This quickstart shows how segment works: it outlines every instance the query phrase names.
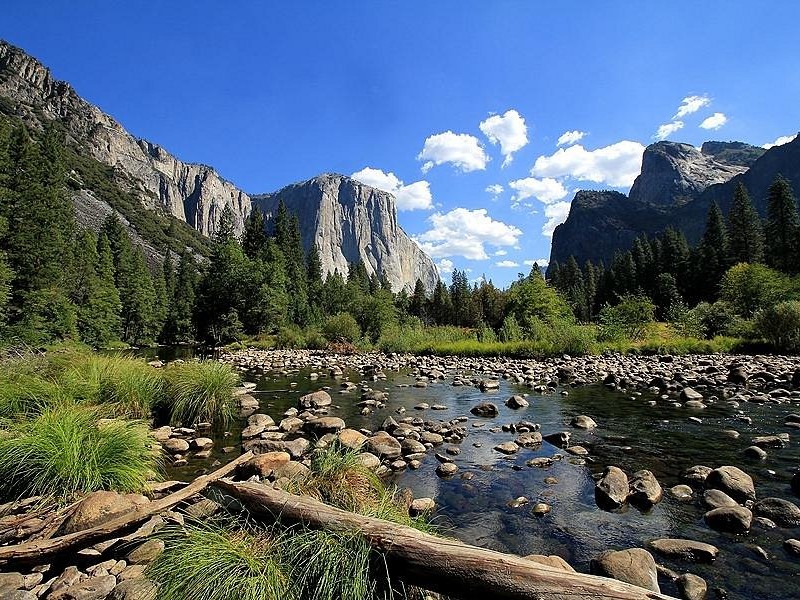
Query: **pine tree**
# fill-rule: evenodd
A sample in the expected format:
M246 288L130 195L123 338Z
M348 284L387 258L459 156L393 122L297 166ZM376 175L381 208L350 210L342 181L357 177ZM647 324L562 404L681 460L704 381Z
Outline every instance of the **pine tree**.
M750 200L747 190L743 184L739 182L735 191L732 206L728 215L727 230L728 234L730 258L731 264L743 263L757 263L763 260L764 241L761 221Z
M97 250L98 256L98 296L101 300L100 305L103 309L98 311L99 328L103 333L108 335L104 342L120 340L121 334L121 313L122 307L118 289L115 284L113 254L107 237L102 232L98 238Z
M134 345L139 345L152 342L157 336L156 291L142 251L135 248L129 258L129 263L124 265L123 276L120 285L120 294L122 305L122 325L124 341Z
M194 341L195 337L193 318L195 307L195 291L197 283L197 268L193 256L188 252L184 252L181 256L175 279L174 290L169 298L167 315L163 330L163 339L170 343Z
M257 205L254 205L246 222L242 242L243 250L246 256L252 260L262 256L266 249L267 239L263 214Z
M767 264L772 267L781 271L793 273L798 270L798 237L800 233L800 218L798 214L797 203L788 181L779 175L768 189L768 199L767 218L765 228L766 245L765 250Z
M219 244L223 244L236 239L235 238L234 217L233 211L230 205L226 204L222 211L213 236L214 241Z
M576 317L580 320L584 320L588 319L588 309L586 305L586 290L583 275L573 255L571 255L565 264L560 268L557 288L566 299L573 311Z
M104 236L104 242L102 263L98 248L101 243L92 232L84 230L76 237L74 253L75 267L71 298L77 308L77 326L80 337L84 342L99 348L119 338L120 311L121 307L118 294L113 282L113 271L111 271L111 254Z
M173 262L173 256L171 251L167 248L162 265L162 270L165 289L165 297L168 299L172 298L174 293L175 281L175 268Z
M701 293L701 297L708 299L716 298L719 284L729 265L728 256L728 242L726 229L723 217L718 205L714 201L709 209L705 231L697 249L695 271L695 289Z
M587 311L587 318L590 319L596 314L596 302L598 290L598 275L597 270L592 262L587 260L584 266L583 272L584 278L585 304Z
M434 324L441 325L450 324L452 313L452 304L448 287L439 279L434 289L430 305L430 311Z
M452 275L452 282L450 288L450 295L452 310L450 317L452 324L459 326L467 326L472 325L470 312L471 298L470 290L467 276L465 271L454 269Z
M410 300L409 309L410 314L417 317L426 324L428 316L427 313L428 300L423 282L418 278L415 283L414 289Z

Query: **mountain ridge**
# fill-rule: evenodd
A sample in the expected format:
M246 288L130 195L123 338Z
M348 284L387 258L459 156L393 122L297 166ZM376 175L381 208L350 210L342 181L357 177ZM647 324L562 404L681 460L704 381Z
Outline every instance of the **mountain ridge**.
M133 136L114 118L80 96L69 83L55 79L46 66L23 50L0 39L0 111L39 129L45 120L61 122L71 143L85 151L91 158L123 175L115 183L137 197L146 209L162 212L186 223L206 237L214 236L222 211L227 207L233 212L235 233L240 234L253 205L252 196L270 197L292 186L314 181L318 178L290 185L268 194L249 194L221 176L213 166L182 161L156 142ZM388 215L374 214L373 222L358 224L358 244L329 262L342 270L343 262L364 261L369 275L385 270L393 289L412 289L418 276L431 290L438 276L433 262L413 241L397 223L396 201L391 194L368 188L386 196L379 206ZM112 207L92 203L78 211L85 219L84 225L93 226L103 212ZM317 218L318 207L306 205L296 207L301 223ZM373 224L394 237L388 238L372 235ZM330 232L320 237L324 244L337 237L337 232ZM75 203L85 202L86 195L77 193L72 196ZM380 243L373 248L361 245L364 240ZM397 251L405 252L408 256L389 258ZM394 227L382 228L384 220L394 223ZM304 246L309 249L311 240L303 238Z

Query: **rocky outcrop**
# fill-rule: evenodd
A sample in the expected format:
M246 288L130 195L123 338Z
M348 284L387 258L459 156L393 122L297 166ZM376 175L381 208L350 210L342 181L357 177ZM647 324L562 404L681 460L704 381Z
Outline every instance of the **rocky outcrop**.
M725 182L747 170L747 167L719 162L712 156L705 153L689 144L661 141L647 147L644 151L641 172L631 187L629 198L635 202L662 205L683 204L692 200L711 185Z
M436 284L437 272L432 261L403 230L398 224L395 200L391 194L375 189L343 175L325 174L307 181L288 186L274 193L252 197L252 201L260 207L269 226L273 220L280 202L285 204L289 212L298 214L303 242L306 250L316 243L325 274L337 270L346 276L349 263L362 261L369 275L385 273L395 291L403 288L410 289L419 278L429 291Z
M552 242L550 264L564 262L573 254L581 265L587 260L609 264L617 251L627 250L639 235L656 236L669 227L682 231L690 244L696 244L702 235L709 207L715 201L726 215L730 207L735 188L740 182L745 185L756 209L763 217L766 213L767 189L778 173L787 178L795 190L800 191L800 138L789 143L766 150L740 142L706 142L699 150L691 145L672 142L658 142L645 149L641 170L628 195L611 191L579 191L573 200L567 220L555 229Z
M210 166L183 162L156 144L133 136L113 118L79 96L68 83L56 80L45 66L18 48L0 40L0 112L19 118L32 127L41 128L44 120L58 121L65 129L70 142L82 153L114 169L115 184L135 194L146 208L161 211L187 223L204 235L213 236L225 206L233 210L235 231L240 234L253 205L253 197L224 179ZM394 196L339 175L323 175L308 181L288 186L277 192L254 197L268 216L274 213L280 199L299 217L306 249L317 243L325 274L337 270L346 275L349 262L363 261L369 274L386 274L394 290L411 289L420 278L429 290L435 285L437 274L432 262L398 225ZM79 190L74 196L79 222L85 226L97 227L111 207L86 190Z

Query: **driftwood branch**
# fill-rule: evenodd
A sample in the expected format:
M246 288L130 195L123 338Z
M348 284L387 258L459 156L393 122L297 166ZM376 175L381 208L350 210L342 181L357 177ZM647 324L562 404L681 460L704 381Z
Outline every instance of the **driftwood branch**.
M182 489L161 499L145 504L110 521L92 528L79 531L51 539L30 541L22 544L0 548L0 566L10 562L20 563L45 562L53 556L83 548L113 536L119 532L142 523L151 517L170 508L203 490L211 483L229 474L240 464L252 458L253 454L249 452L244 454L212 473L199 477Z
M280 518L314 527L339 531L360 532L371 546L384 554L391 574L407 583L437 592L460 597L511 600L669 600L667 596L612 579L566 571L533 562L520 557L473 546L421 532L415 529L379 519L362 516L332 507L312 498L297 496L256 483L236 483L226 480L218 480L213 485L239 500L255 517L273 519Z

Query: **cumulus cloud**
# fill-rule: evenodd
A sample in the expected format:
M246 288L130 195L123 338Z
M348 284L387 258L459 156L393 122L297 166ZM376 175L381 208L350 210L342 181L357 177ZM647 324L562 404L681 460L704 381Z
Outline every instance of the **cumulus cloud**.
M638 142L625 140L593 150L587 150L580 144L558 149L553 155L537 157L530 174L536 177L572 177L579 180L590 181L619 188L630 187L641 169L641 163L644 146Z
M564 132L557 140L557 146L568 146L576 143L582 139L587 135L586 132L576 130Z
M710 105L711 99L706 95L693 95L684 97L676 113L673 117L673 120L677 120L688 115L696 112L702 108Z
M450 163L457 169L463 172L478 170L484 170L490 159L476 137L468 134L457 134L451 131L447 131L427 137L422 150L417 156L417 160L425 161L422 167L422 173L426 172L434 166Z
M435 264L440 274L443 275L452 273L454 267L454 263L448 259L444 258Z
M504 192L504 187L499 184L493 184L485 187L485 192L489 193L492 196L492 200L496 200L498 196Z
M524 260L523 263L524 265L533 267L532 266L537 263L540 267L547 267L549 264L549 259L543 258L534 259Z
M495 263L496 266L499 267L507 268L518 267L519 263L509 260L504 260Z
M522 231L516 227L491 218L486 209L471 210L460 207L446 213L435 213L428 218L432 228L416 237L415 241L430 257L439 258L459 256L472 260L483 260L489 258L485 245L500 247L516 246Z
M653 137L659 140L663 140L667 138L677 131L684 127L684 122L679 120L660 125L657 130Z
M432 197L429 182L422 180L406 185L391 172L387 173L379 169L367 167L353 174L351 177L365 184L395 195L397 207L399 211L426 210L433 208Z
M565 221L569 213L571 202L567 201L563 201L547 205L544 210L545 216L548 219L542 227L542 234L547 237L552 237L554 228Z
M519 202L530 197L534 197L546 204L562 199L568 194L568 191L560 181L552 178L548 178L538 179L534 176L509 182L509 187L515 190L516 194L512 198L512 202Z
M792 141L796 138L798 134L791 135L781 136L772 142L763 145L762 148L769 149L773 147L783 145L788 143Z
M727 116L723 113L717 112L712 115L708 117L700 123L699 127L703 129L710 130L716 130L720 128L727 123Z
M492 144L499 144L501 153L504 157L502 168L513 162L513 153L528 145L527 129L524 118L515 110L511 109L502 115L493 115L480 123L479 128L487 137Z

